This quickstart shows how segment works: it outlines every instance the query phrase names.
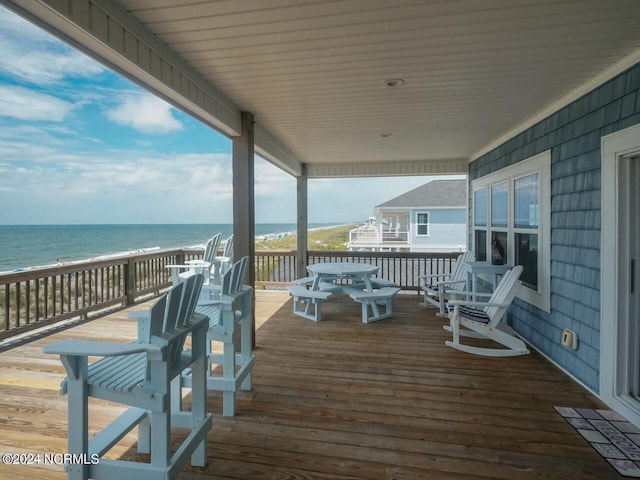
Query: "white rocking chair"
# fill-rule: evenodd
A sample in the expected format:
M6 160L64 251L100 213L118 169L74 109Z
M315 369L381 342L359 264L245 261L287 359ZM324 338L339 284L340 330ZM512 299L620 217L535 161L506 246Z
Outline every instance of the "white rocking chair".
M516 266L504 274L493 294L486 294L474 292L457 291L452 295L469 295L475 297L489 297L488 302L452 299L447 302L447 307L450 325L444 325L445 330L452 332L454 340L445 342L445 345L470 353L479 355L501 357L521 355L530 353L523 341L505 330L510 328L505 325L499 325L520 287L519 278L523 270L523 266ZM460 336L466 337L491 339L507 348L489 348L466 345L460 343Z
M450 297L449 291L454 290L465 290L467 280L462 264L475 260L475 254L471 250L459 255L452 268L451 275L445 275L440 274L422 275L420 278L426 283L422 286L424 297L424 305L431 304L435 306L439 309L438 316L446 316L445 309L445 303Z

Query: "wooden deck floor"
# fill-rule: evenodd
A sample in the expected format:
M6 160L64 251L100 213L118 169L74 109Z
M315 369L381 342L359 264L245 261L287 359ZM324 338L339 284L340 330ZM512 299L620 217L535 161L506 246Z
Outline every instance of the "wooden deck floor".
M597 399L535 353L522 357L499 359L477 357L445 347L446 332L441 329L442 320L420 306L417 295L398 296L393 319L367 325L360 323L360 305L339 296L323 305L323 322L316 323L294 316L287 292L257 291L257 344L253 391L241 393L236 418L221 418L221 395L211 391L208 404L214 415L214 428L208 436L209 465L205 468L186 467L179 478L184 480L215 479L393 479L402 480L425 479L623 479L552 408L556 406L603 408ZM129 341L135 336L135 324L118 313L0 353L0 453L66 453L67 397L58 395L58 385L64 373L58 357L41 354L42 346L56 339L74 337ZM0 464L0 479L66 479L59 465L10 466ZM92 401L91 425L99 427L114 417L121 407ZM112 453L130 459L143 458L135 452L135 437L129 436Z

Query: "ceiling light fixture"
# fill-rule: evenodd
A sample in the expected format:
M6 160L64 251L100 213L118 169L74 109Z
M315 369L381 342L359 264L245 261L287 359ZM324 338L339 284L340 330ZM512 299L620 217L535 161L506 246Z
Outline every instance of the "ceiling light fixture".
M399 87L405 85L405 80L400 78L397 78L393 79L385 80L384 85L391 88Z

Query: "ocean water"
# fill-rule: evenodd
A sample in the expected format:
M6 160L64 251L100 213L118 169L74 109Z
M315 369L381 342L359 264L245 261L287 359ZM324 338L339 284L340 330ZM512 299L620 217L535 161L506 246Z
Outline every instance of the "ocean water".
M155 225L127 225L0 225L0 272L84 260L98 257L147 249L169 248L202 246L214 234L221 232L224 241L233 231L233 224L177 224ZM282 235L296 232L296 224L256 224L255 231L257 237ZM310 229L331 226L327 224L309 224Z

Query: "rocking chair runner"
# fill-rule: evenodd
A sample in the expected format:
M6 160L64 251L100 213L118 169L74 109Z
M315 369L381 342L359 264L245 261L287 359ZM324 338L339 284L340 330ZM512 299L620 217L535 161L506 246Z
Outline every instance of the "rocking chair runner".
M464 290L466 285L466 277L465 272L462 266L465 263L475 261L475 254L471 250L459 255L452 268L451 275L434 274L428 275L422 275L421 278L425 283L422 288L424 295L424 305L431 304L435 306L439 309L438 316L446 316L445 309L446 300L450 297L449 290Z
M485 294L474 292L457 291L452 295L472 295L476 297L489 297L488 302L452 299L448 301L447 307L450 325L444 325L445 330L452 332L453 340L444 343L449 346L470 353L480 355L502 357L528 354L529 352L522 340L504 330L509 327L499 325L512 301L515 297L520 286L519 278L523 270L523 266L516 266L503 275L493 294ZM491 339L507 348L490 348L473 346L460 343L460 336L466 337Z

